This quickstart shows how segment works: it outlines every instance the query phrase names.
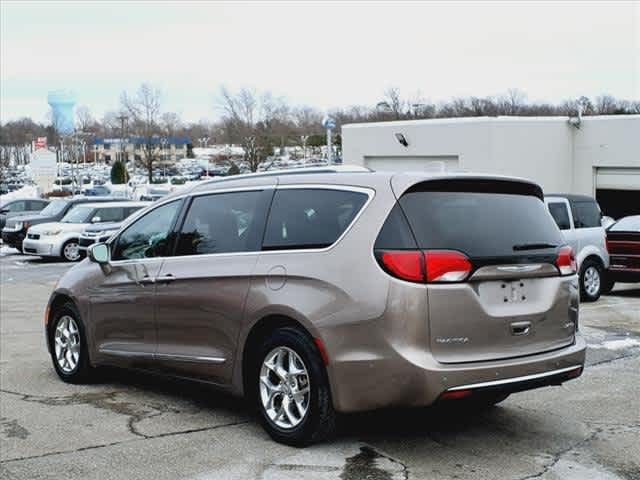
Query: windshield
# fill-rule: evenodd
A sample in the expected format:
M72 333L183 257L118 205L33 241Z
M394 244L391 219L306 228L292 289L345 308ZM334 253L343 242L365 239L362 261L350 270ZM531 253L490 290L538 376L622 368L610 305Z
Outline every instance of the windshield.
M613 225L610 229L610 231L640 232L640 216L632 216L623 218Z
M67 205L69 201L60 199L56 199L47 205L40 213L40 215L47 216L55 216L61 213Z
M88 223L96 207L84 206L76 206L71 209L61 220L62 223Z

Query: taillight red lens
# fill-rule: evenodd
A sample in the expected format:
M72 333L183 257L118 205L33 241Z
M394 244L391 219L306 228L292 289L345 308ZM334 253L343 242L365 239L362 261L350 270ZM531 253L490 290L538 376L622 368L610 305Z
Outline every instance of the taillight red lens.
M425 259L427 282L456 282L465 280L471 271L472 267L471 263L465 255L458 251L444 250L428 250L424 252Z
M383 265L389 273L401 279L416 282L424 282L424 259L422 251L384 251L380 258Z
M568 246L564 246L559 249L558 255L556 260L556 264L558 268L561 275L570 275L576 273L577 267L575 256L572 247Z

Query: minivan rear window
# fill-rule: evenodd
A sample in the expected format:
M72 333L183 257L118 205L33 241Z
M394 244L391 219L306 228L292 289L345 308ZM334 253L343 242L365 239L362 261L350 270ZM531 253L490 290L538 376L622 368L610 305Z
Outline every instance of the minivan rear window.
M485 191L431 191L425 188L410 190L401 197L400 202L420 249L447 249L460 251L471 257L495 257L519 255L538 250L547 251L564 243L561 234L543 202L537 195L512 193L493 193Z
M332 245L349 226L366 202L368 197L365 193L333 189L300 188L276 190L267 224L262 250L300 249L307 248L323 248Z

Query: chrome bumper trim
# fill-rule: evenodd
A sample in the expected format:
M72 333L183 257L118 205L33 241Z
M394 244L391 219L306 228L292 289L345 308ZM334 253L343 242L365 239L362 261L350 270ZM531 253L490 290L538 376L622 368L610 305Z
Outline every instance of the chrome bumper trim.
M565 373L579 368L583 368L583 365L574 365L574 366L563 368L561 369L534 374L524 376L498 380L465 385L450 388L446 391L451 391L473 389L505 385L507 384L516 383L539 379Z

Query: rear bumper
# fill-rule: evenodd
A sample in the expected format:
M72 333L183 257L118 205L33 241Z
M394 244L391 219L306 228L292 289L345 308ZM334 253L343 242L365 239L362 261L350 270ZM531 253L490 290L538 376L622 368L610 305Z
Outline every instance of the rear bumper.
M586 343L578 333L573 345L549 352L506 360L457 364L440 364L428 353L409 358L399 355L393 357L364 362L342 362L331 366L331 377L335 409L342 412L360 411L392 406L425 406L435 403L443 393L450 391L473 390L478 392L492 390L508 393L559 384L577 377L581 374L585 359Z

